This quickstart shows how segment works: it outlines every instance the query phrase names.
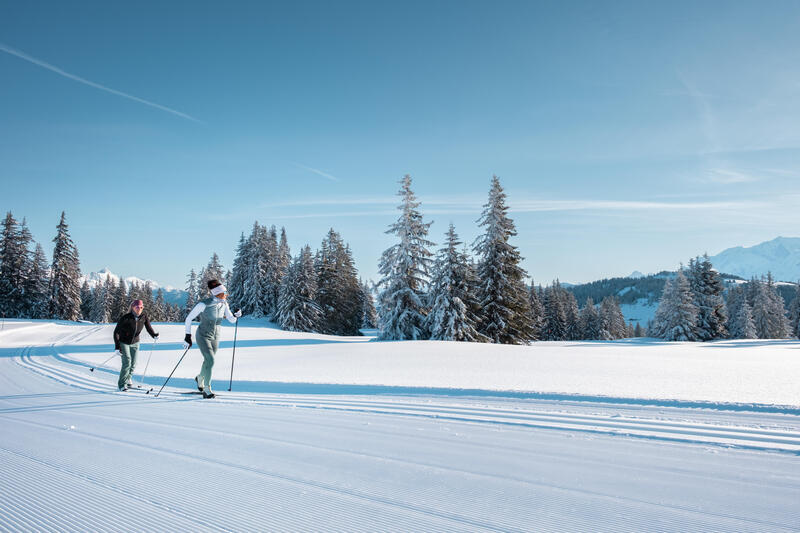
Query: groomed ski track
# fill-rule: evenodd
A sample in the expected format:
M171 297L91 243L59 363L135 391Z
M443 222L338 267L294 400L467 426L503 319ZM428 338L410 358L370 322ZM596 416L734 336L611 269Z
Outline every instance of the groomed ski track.
M184 394L189 389L168 386L158 399L154 397L164 377L147 380L157 388L148 395L145 388L124 393L114 392L114 372L95 371L59 352L59 345L76 344L102 326L59 329L47 345L5 348L0 359L0 465L0 531L690 531L798 531L800 523L800 416L793 409L764 413L730 405L712 409L610 402L421 394L296 394L228 391L218 384L219 398L211 401Z

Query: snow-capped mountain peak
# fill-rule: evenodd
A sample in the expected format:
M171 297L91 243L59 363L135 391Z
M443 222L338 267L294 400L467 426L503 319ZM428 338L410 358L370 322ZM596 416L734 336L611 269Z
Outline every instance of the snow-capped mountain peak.
M795 282L800 278L800 238L778 237L772 240L749 247L739 246L727 249L716 255L709 258L717 271L736 275L748 279L752 277L759 277L771 272L776 280Z
M149 282L154 291L161 287L165 290L172 290L172 287L163 287L158 283L152 280L144 280L134 276L122 278L118 275L112 272L108 267L105 267L98 271L90 273L80 279L81 285L85 279L90 287L105 283L109 278L114 281L115 285L119 283L120 279L123 279L128 289L134 284L143 286L144 284Z

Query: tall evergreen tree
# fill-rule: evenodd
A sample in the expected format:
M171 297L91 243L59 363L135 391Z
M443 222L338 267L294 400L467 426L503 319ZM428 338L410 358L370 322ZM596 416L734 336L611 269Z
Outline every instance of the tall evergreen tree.
M382 277L378 284L382 291L379 297L379 338L385 340L421 339L426 337L425 318L428 312L426 305L426 293L432 260L428 247L434 245L427 238L431 222L425 222L419 209L420 203L411 189L411 176L405 175L400 182L401 188L398 194L401 198L400 210L401 214L395 223L390 226L386 233L396 235L399 242L384 251L380 259L379 272Z
M576 298L570 291L562 290L561 295L563 299L563 306L565 311L566 323L565 336L567 340L581 340L580 317L580 313Z
M187 302L184 310L185 312L185 317L198 302L198 280L194 269L192 269L187 277L187 284L186 288L187 296Z
M705 341L727 337L727 333L725 325L728 319L726 307L722 296L724 289L722 281L718 273L714 270L707 254L702 257L698 257L689 261L688 278L694 298L694 303L698 310L698 315L696 327L698 339Z
M601 323L601 327L600 338L607 340L621 339L627 337L628 333L626 323L618 302L614 296L607 296L602 300L599 312Z
M214 252L207 266L203 269L198 286L201 291L201 294L205 294L204 292L207 288L208 281L213 280L217 280L223 283L225 278L225 271L216 252Z
M666 281L663 293L654 318L653 331L654 335L669 341L694 341L698 340L695 329L697 318L697 309L693 302L693 298L689 284L681 268L674 279Z
M41 245L37 243L34 251L26 294L26 299L28 307L26 313L30 318L41 319L48 318L49 309L49 291L50 281L49 268L45 254Z
M317 294L317 282L313 256L309 246L304 246L283 277L278 304L276 319L281 328L290 331L314 332L319 330L322 323L322 312L316 300Z
M249 257L245 288L241 304L244 313L258 318L268 315L270 311L268 298L269 294L268 285L268 276L270 261L267 229L255 222L247 245L249 252Z
M544 322L543 339L553 341L567 340L567 319L566 310L564 306L564 299L562 296L562 289L558 280L555 280L552 285L544 290L543 306L544 310Z
M361 281L362 295L362 313L361 328L366 329L374 329L378 327L378 316L374 301L373 293L367 281Z
M598 340L602 338L603 325L598 311L592 298L588 296L585 306L581 309L579 321L581 333L581 338L585 340Z
M163 289L159 288L157 291L155 300L154 301L152 311L149 315L152 322L153 321L161 322L167 320L167 306L165 297Z
M531 311L532 340L537 340L542 339L545 320L544 312L544 308L541 296L541 287L537 288L532 279L529 294L529 303Z
M482 309L478 324L478 330L496 343L511 344L525 344L536 338L531 322L531 314L527 291L524 284L527 274L520 266L522 259L517 248L509 243L509 239L517 234L513 220L507 215L506 196L497 176L493 176L488 200L478 223L485 228L485 234L476 240L474 250L479 258L478 277L481 281L478 294Z
M788 309L789 315L789 326L790 336L797 338L800 337L800 282L795 287L795 295L790 304Z
M750 306L745 298L742 298L736 308L736 313L732 318L730 322L730 328L729 333L732 338L745 339L753 339L757 338L757 333Z
M60 221L57 227L57 236L52 240L55 244L51 269L50 304L50 315L56 318L66 320L78 320L80 316L80 284L79 279L81 275L79 262L78 251L69 234L68 226L65 219L65 213L62 212Z
M29 261L28 252L21 227L9 211L2 223L3 228L0 237L0 296L0 315L8 317L19 317L23 315L25 306L25 288L29 267Z
M228 286L229 294L229 299L231 304L242 308L245 313L245 287L248 281L247 274L249 270L249 243L242 232L238 245Z
M108 307L109 299L107 291L107 284L98 282L98 283L94 288L92 298L92 306L90 310L90 321L97 323L105 323L109 322L109 305Z
M316 300L322 312L322 320L319 327L319 332L337 335L361 335L360 330L362 312L361 287L349 247L343 241L338 233L330 229L317 254L315 261L315 269L317 276L317 295Z
M128 312L130 304L130 300L128 296L128 291L126 283L123 279L120 279L115 288L112 303L112 310L110 314L112 320L118 320L123 315Z
M469 260L458 248L462 243L455 232L452 222L447 233L444 246L439 252L433 270L433 275L429 297L429 305L430 311L426 318L426 328L432 340L445 340L479 342L484 342L489 340L477 331L475 319L465 301L475 300L467 271L470 267Z
M81 286L80 295L81 293L81 304L80 308L81 314L81 318L84 320L91 320L93 300L92 291L91 287L89 285L87 280L84 280Z
M789 337L790 333L789 322L785 314L784 300L777 291L772 274L768 273L767 278L756 283L753 306L753 317L758 337L764 339L781 339Z

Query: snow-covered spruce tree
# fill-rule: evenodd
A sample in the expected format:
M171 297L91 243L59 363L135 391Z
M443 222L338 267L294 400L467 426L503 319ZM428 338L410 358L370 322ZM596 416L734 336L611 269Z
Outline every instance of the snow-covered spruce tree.
M588 296L585 306L580 310L579 324L581 335L581 339L586 340L596 340L601 338L602 323L597 309L592 298Z
M154 301L152 312L149 314L151 321L162 322L167 320L167 305L163 289L159 288L156 293L156 297Z
M242 305L244 312L257 318L269 315L268 271L271 259L268 241L269 236L266 228L255 222L249 240L248 246L250 251L249 270L246 275L247 281L245 285L244 298Z
M552 285L546 288L544 292L543 304L544 310L544 325L542 338L545 340L554 341L566 340L567 330L567 319L564 299L561 293L563 291L558 280L555 280Z
M264 233L257 220L253 225L251 232L245 243L244 260L241 267L244 284L241 299L236 303L241 306L243 314L258 317L264 316L261 304L262 285L265 279L264 273L266 266L266 261L264 257L264 249L261 243Z
M41 245L37 243L33 255L30 272L27 279L25 292L26 308L25 312L26 316L36 319L43 319L48 317L49 292L50 279L49 274L49 266L45 254Z
M80 309L82 320L91 320L93 301L93 293L86 279L81 286L80 292L81 296L81 304Z
M544 325L544 307L542 301L542 286L536 287L532 279L529 294L529 304L531 311L532 340L540 340L542 337L542 332Z
M660 302L655 314L653 326L653 335L669 341L698 341L695 331L697 316L697 309L694 304L690 286L681 268L674 279L666 281Z
M431 340L445 340L475 342L485 342L490 340L477 331L474 317L464 302L474 298L470 293L473 288L468 280L469 259L458 249L462 243L455 232L452 222L447 232L444 246L439 252L433 268L433 272L429 295L429 312L426 318L425 326Z
M566 326L565 335L567 340L578 340L581 338L580 325L579 320L580 314L576 298L570 291L562 290L563 305L564 307L566 319Z
M68 226L65 220L65 213L62 212L60 221L57 227L57 236L52 240L55 244L51 269L50 304L50 315L57 319L70 320L78 320L80 316L80 287L79 278L81 277L78 251L69 234Z
M478 277L480 281L478 298L481 303L482 312L478 318L478 330L494 343L513 344L528 344L535 336L531 322L531 313L527 290L524 283L527 273L520 266L522 259L517 248L509 243L509 239L517 234L513 220L507 216L506 196L497 176L493 176L488 199L478 223L485 228L485 234L476 239L474 250L478 258Z
M92 299L92 306L90 312L90 316L89 320L95 323L105 323L109 322L108 305L110 299L108 295L106 285L103 283L98 283L94 288Z
M729 322L730 326L729 331L730 338L745 339L753 339L757 338L757 333L750 306L743 294L741 299L738 303L735 313L731 318Z
M418 209L420 205L411 189L411 177L406 175L400 180L401 188L398 194L402 199L398 209L402 212L397 220L385 233L397 235L399 242L383 252L379 264L379 272L382 277L378 284L381 289L379 296L379 339L383 340L426 339L425 320L428 311L426 307L426 292L432 260L428 247L434 244L426 238L432 222L423 222L423 217Z
M767 278L759 281L754 280L750 283L755 283L754 298L752 307L753 317L758 337L762 339L781 339L789 337L790 331L789 323L785 313L785 309L783 299L777 291L772 274L768 273Z
M696 332L699 339L705 341L723 338L727 336L727 331L725 325L728 319L726 306L722 296L724 289L722 281L718 273L714 270L707 254L701 257L690 260L687 276L694 298L694 303L698 310L697 328Z
M795 287L795 295L789 305L788 314L790 334L794 338L800 337L800 282Z
M646 332L639 322L637 322L634 329L634 334L632 335L636 338L640 338L645 336Z
M282 227L277 252L277 259L276 259L279 276L279 283L288 270L292 262L291 251L289 246L285 227Z
M628 337L628 329L623 315L618 302L614 296L607 296L602 300L599 312L601 323L601 338L607 340L613 340Z
M186 284L187 299L184 310L183 316L187 316L191 310L198 302L198 293L197 286L198 280L194 269L191 269L187 277L187 286Z
M130 300L128 296L128 291L127 286L124 280L120 279L116 286L114 293L111 315L112 320L119 320L120 317L129 311Z
M362 306L362 310L361 329L374 329L378 327L378 316L374 300L372 289L367 281L362 281L361 284L362 294L361 298Z
M203 297L206 295L207 291L208 281L213 280L217 280L224 283L225 271L223 266L220 262L219 258L216 252L214 252L211 257L207 266L203 269L198 286Z
M250 252L247 239L245 239L244 233L242 233L238 244L228 287L230 304L235 307L239 307L246 313L244 302L245 287L247 282L247 273L249 269L249 260Z
M117 320L119 317L115 316L116 306L116 299L115 294L117 290L117 283L109 275L103 284L105 291L105 312L108 322ZM126 302L126 306L125 313L130 309L128 307L130 302ZM119 283L124 285L124 280L120 279ZM144 302L147 307L148 302ZM144 308L149 310L149 307Z
M316 301L317 283L313 256L309 246L304 246L283 277L278 303L278 309L276 319L281 328L289 331L312 332L318 331L322 318L322 313Z
M29 252L22 228L9 211L2 223L3 228L0 238L0 315L7 317L20 317L24 315L25 301L25 287L30 268L30 261Z
M264 291L262 294L262 304L265 315L274 318L277 307L277 301L280 288L280 282L281 274L278 262L278 240L276 227L273 224L266 233L265 243L266 261Z
M317 300L323 315L319 331L327 334L356 336L361 335L360 329L362 312L361 287L352 257L352 253L339 234L331 228L315 258L315 270L317 274Z

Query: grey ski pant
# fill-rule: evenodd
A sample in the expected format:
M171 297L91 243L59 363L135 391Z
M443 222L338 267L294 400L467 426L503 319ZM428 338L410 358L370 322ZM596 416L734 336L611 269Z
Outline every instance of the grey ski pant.
M120 373L118 381L118 388L121 388L130 380L135 368L136 361L139 350L139 343L130 344L120 343L121 360L122 358Z

